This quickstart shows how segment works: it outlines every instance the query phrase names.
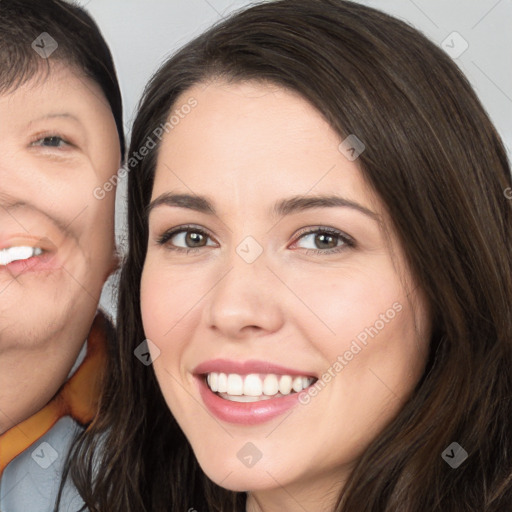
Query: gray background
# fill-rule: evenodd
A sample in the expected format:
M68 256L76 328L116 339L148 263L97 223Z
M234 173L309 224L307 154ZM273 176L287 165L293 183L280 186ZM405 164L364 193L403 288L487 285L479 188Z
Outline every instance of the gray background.
M468 77L502 136L512 158L512 0L358 0L359 2L379 9L405 20L449 52L460 52L468 45L467 49L459 56L454 59ZM129 134L136 107L145 85L152 74L166 58L188 41L227 14L252 3L244 0L78 0L78 4L86 7L96 20L111 47L116 64L123 94L126 132ZM116 220L119 236L122 241L124 210L124 186L119 187ZM103 294L102 305L113 312L112 279Z

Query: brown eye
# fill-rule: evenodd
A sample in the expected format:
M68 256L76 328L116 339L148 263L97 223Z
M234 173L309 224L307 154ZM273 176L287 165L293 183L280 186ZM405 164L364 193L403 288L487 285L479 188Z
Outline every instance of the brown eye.
M207 237L201 233L192 231L187 231L185 237L185 243L187 247L201 247L206 245L207 241Z
M336 237L330 234L320 233L322 234L316 234L314 238L314 242L316 246L316 248L321 249L328 249L336 247L338 245L338 241Z
M349 236L337 230L325 228L318 228L314 229L310 229L299 236L293 246L295 248L305 249L309 251L317 252L319 254L323 253L336 252L355 246L355 241Z
M171 249L180 250L184 250L216 245L207 233L197 228L180 228L165 233L159 238L158 243L161 245L166 245Z

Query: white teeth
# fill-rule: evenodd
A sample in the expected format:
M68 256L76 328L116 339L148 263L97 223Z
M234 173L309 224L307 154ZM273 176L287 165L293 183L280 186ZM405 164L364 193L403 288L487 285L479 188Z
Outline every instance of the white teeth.
M242 402L249 402L267 399L277 396L284 396L293 392L297 393L308 387L314 382L314 378L302 376L297 376L268 374L264 376L257 374L249 374L244 376L237 374L229 374L213 372L207 374L207 383L209 388L214 392L219 393L222 397L233 401Z
M218 389L216 390L220 393L224 392L223 393L227 392L227 375L224 373L219 373L218 376L218 380L217 385Z
M298 392L300 392L303 388L303 378L301 377L296 377L293 379L292 386L293 391Z
M279 390L281 394L286 395L290 394L292 387L292 377L288 375L284 375L280 378L279 385Z
M243 387L243 393L245 396L258 397L262 395L263 389L263 385L261 380L259 376L255 374L250 374L245 377Z
M278 393L279 389L279 382L276 375L270 374L264 378L263 385L263 391L264 395L271 396L275 395Z
M0 250L0 265L7 265L15 261L24 260L28 259L32 257L41 255L43 251L39 247L19 246L17 247L10 247L6 249Z
M227 390L226 392L230 395L234 395L238 396L243 394L243 380L241 376L237 374L229 374L227 378Z
M208 384L211 390L215 392L219 391L218 390L218 374L216 373L211 373L210 375L209 373L207 380L208 380Z
M238 396L226 394L222 394L223 398L224 398L231 401L238 402L246 403L251 402L255 402L260 400L259 397L240 395L242 396Z

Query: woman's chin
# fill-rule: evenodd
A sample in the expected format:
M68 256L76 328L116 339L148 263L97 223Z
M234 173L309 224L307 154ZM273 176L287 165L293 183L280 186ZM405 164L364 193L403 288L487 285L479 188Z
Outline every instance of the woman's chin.
M231 465L219 465L215 464L210 466L202 466L203 470L210 480L219 486L230 491L239 492L250 492L270 490L276 487L276 481L283 485L282 479L277 474L273 479L273 473L264 466L260 466L259 468L249 467L236 468Z

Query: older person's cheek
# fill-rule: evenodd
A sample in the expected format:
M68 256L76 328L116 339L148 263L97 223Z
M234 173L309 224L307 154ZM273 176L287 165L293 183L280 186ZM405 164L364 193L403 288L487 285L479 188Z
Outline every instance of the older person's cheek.
M5 413L16 422L26 419L50 400L62 385L88 336L97 310L103 284L114 266L114 192L100 202L94 195L94 190L116 173L120 162L119 138L112 113L99 86L61 63L54 63L43 81L38 75L6 95L0 94L0 154L0 251L0 314L2 325L0 332L0 402Z

